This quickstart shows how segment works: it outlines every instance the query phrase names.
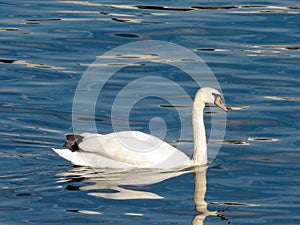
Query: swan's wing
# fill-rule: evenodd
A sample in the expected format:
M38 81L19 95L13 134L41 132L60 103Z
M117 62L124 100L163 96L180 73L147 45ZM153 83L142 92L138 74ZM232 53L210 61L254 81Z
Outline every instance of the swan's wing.
M95 156L95 154L87 152L77 151L73 152L68 149L60 149L52 148L53 151L63 158L71 162L72 164L80 166L99 167L115 168L119 168L126 169L131 168L131 166L118 161L113 160L109 158L104 157L100 155Z
M83 140L79 145L81 153L89 153L94 154L96 158L99 156L135 167L166 167L161 165L167 162L167 167L187 165L189 159L186 155L167 143L153 136L137 131L125 131L123 132L117 132L106 135L92 135L85 138Z

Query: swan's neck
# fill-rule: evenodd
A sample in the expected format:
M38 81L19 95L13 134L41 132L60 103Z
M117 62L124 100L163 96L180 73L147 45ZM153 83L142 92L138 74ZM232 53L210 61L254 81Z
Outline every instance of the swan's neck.
M204 123L203 112L205 105L205 103L199 99L195 99L193 106L192 117L193 128L194 140L194 154L192 160L192 164L195 165L203 165L207 164L207 148L206 135Z

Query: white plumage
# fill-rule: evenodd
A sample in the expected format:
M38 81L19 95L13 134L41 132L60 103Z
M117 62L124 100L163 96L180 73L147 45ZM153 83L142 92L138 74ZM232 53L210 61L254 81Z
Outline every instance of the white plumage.
M137 131L128 131L116 132L105 135L86 133L80 134L81 140L74 139L74 143L76 141L77 149L72 149L71 144L69 149L52 149L60 156L70 161L75 165L97 167L122 168L169 168L184 167L198 165L203 165L207 163L207 148L205 130L203 119L203 110L206 103L214 104L226 111L228 110L222 102L221 94L217 90L207 87L199 90L196 95L193 106L193 112L194 152L192 159L179 150L160 139L151 135Z

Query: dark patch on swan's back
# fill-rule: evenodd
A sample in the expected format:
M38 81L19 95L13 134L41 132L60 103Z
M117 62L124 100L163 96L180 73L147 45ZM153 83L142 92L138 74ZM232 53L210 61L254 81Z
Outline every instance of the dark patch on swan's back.
M79 135L71 134L67 134L66 137L66 141L64 145L64 147L65 147L72 151L72 152L80 150L79 149L78 144L82 141L83 137Z

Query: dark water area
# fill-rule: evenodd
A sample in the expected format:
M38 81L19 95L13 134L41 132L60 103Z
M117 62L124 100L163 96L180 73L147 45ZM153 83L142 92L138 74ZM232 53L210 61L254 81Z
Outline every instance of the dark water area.
M158 1L18 1L0 1L0 141L0 224L205 224L300 224L300 168L299 164L300 128L300 80L299 76L300 48L299 38L300 6L298 1L280 1L276 0L260 2L237 1L225 2L174 1L162 3ZM72 108L74 95L79 81L96 60L108 51L130 42L156 40L175 43L193 52L207 64L219 83L227 105L231 109L227 114L225 140L209 140L208 148L216 143L223 143L215 159L208 167L198 170L174 171L136 170L128 172L118 170L75 167L54 153L51 148L62 148L66 133L72 133ZM184 88L189 96L193 97L198 88L194 81L180 70L156 59L145 45L145 55L119 55L119 58L144 57L141 63L124 65L106 85L101 95L107 100L96 104L96 124L100 133L113 132L112 122L122 129L125 122L120 105L118 117L111 118L111 106L119 92L129 83L141 78L158 75L173 81ZM166 94L170 88L163 88L159 82L150 84L140 79L139 88L147 90L153 89L153 96L138 100L130 112L129 120L131 128L147 132L156 132L188 155L192 154L193 149L191 127L187 127L187 134L185 140L180 139L180 117L170 102L158 97ZM214 114L215 108L206 108L207 130L211 127L209 118ZM192 105L178 105L188 117ZM94 67L101 71L113 65L103 64ZM179 94L172 93L172 98L181 98ZM176 60L183 61L188 59L183 57ZM161 131L167 127L166 135ZM83 116L81 120L90 120ZM158 117L164 120L163 125Z

